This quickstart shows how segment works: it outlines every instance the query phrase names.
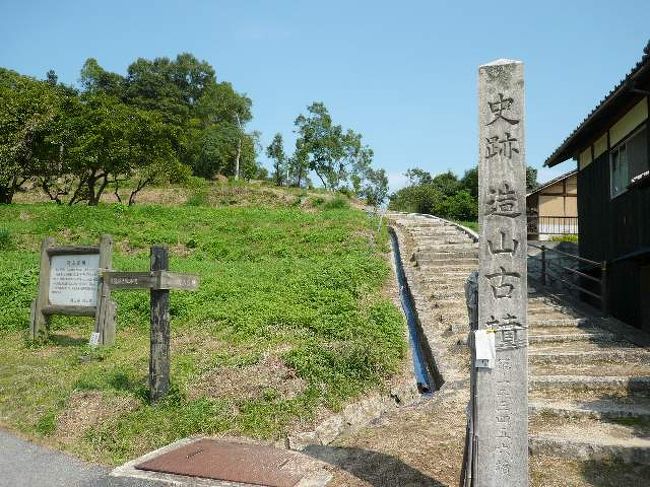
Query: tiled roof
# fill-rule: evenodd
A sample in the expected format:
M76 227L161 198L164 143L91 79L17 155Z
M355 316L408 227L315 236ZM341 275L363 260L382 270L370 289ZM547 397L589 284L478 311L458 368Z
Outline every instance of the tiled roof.
M622 80L614 87L584 119L580 124L544 162L544 166L554 166L564 161L573 156L568 150L570 145L579 134L585 129L598 113L617 97L625 88L628 83L645 67L650 66L650 40L643 50L644 54L640 60Z
M578 171L575 169L567 173L561 175L541 184L536 188L525 196L528 197L563 180L575 175Z

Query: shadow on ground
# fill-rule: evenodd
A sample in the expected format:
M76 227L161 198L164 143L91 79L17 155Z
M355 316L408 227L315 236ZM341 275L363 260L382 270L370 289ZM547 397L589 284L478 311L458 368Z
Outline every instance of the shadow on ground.
M402 486L447 487L447 485L429 477L395 457L378 452L356 448L335 447L327 446L310 445L302 452L308 455L339 468L370 484L375 487Z
M48 341L52 344L58 346L67 346L74 347L84 345L88 343L88 338L77 338L62 334L49 334Z
M583 477L589 486L600 487L647 487L650 476L650 465L625 464L614 462L590 460L582 463L581 468Z

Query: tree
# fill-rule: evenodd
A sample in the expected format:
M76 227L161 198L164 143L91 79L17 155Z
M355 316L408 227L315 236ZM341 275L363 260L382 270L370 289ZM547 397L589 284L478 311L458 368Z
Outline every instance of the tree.
M372 150L361 143L361 135L351 130L344 131L342 127L334 124L324 103L315 102L307 108L308 116L299 115L294 122L298 136L296 148L302 158L306 158L310 169L314 171L326 189L337 189L352 174L370 166L373 155Z
M86 93L91 93L96 94L101 93L115 97L121 100L125 97L126 81L121 75L104 70L94 58L88 58L85 62L81 70L80 77L80 83Z
M365 179L366 183L362 190L362 195L365 196L368 204L377 207L381 206L387 198L389 189L388 186L388 178L384 169L380 169L376 170L369 168L366 173Z
M526 190L530 192L537 188L540 185L537 181L537 173L538 173L537 169L527 165L526 170Z
M478 217L478 207L477 200L471 196L471 194L465 190L461 190L445 198L435 210L437 215L450 219L464 221L476 221Z
M66 133L72 134L70 144L66 145L64 154L70 172L75 175L76 185L68 204L86 201L91 205L97 205L110 182L116 185L115 194L121 202L118 185L131 178L135 183L128 200L129 204L133 204L139 191L152 182L167 179L174 173L183 170L174 155L170 127L163 123L161 114L126 105L114 97L103 93L87 93L82 96L79 108L67 122Z
M437 175L432 179L431 184L435 187L442 193L446 196L450 196L455 194L459 190L461 186L460 182L455 174L450 171L445 172Z
M287 160L288 168L288 176L293 182L292 184L300 188L303 184L307 186L310 184L308 177L309 165L309 157L305 147L304 143L301 139L297 139L294 154Z
M0 203L7 204L12 202L13 197L34 174L39 154L43 153L43 146L48 143L46 137L58 110L59 100L51 85L0 67Z
M266 150L266 155L273 160L273 165L274 169L273 174L273 178L277 186L281 186L286 183L286 157L284 152L282 135L280 133L276 133L271 143Z
M409 186L414 186L431 183L432 177L430 173L422 169L416 167L408 169L404 175L406 176L409 182Z
M478 168L474 167L466 171L464 175L460 181L461 185L473 198L478 199Z

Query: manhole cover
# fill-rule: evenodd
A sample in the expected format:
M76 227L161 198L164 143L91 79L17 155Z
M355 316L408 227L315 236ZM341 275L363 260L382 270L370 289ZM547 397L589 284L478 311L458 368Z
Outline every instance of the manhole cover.
M137 465L136 469L179 475L201 477L219 480L275 487L292 487L302 479L295 452L265 446L225 441L203 439L171 451Z

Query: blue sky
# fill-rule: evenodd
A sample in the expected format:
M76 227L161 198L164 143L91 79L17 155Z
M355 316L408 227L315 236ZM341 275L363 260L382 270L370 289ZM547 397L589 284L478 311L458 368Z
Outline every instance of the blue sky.
M402 172L416 165L436 174L450 169L460 174L477 162L477 66L501 57L523 60L526 72L526 137L528 164L540 168L546 157L641 57L643 48L650 37L650 1L646 0L443 1L265 1L173 0L145 1L0 0L0 65L41 79L49 68L56 71L63 82L75 83L85 58L95 57L104 68L124 74L128 65L138 57L172 56L187 51L213 64L219 79L232 82L236 89L252 97L254 118L249 128L261 131L265 147L277 131L283 134L289 152L293 145L293 120L313 101L324 101L337 123L360 132L375 152L375 165L387 169L393 190L403 183ZM569 161L552 170L540 169L540 182L575 167Z

